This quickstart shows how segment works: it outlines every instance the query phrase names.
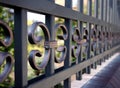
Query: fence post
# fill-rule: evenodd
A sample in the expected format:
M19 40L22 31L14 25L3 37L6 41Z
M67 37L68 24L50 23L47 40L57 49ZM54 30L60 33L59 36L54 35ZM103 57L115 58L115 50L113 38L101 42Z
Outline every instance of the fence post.
M72 20L68 19L65 19L65 24L67 28L68 32L68 37L66 41L65 40L65 45L67 48L67 53L66 58L64 62L64 67L67 68L71 65L71 58L70 60L71 56L71 45L72 31ZM71 77L70 77L65 80L64 81L64 88L71 88ZM65 7L71 8L72 10L72 0L65 0Z
M27 14L26 10L19 8L15 8L14 11L15 26L14 24L15 27L15 31L14 29L15 33L14 37L15 43L15 52L14 50L15 58L15 88L26 88L27 84L27 70L28 72L27 65Z

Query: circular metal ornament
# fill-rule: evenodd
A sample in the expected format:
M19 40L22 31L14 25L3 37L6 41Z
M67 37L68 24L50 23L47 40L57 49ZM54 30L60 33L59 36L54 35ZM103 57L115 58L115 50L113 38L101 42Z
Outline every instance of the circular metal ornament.
M91 38L93 38L93 41L96 41L97 37L97 32L95 28L94 27L91 31Z
M61 46L57 48L57 51L62 53L61 57L59 58L55 57L55 61L56 63L60 63L64 61L66 56L67 50L68 49L64 46Z
M75 42L77 42L81 40L81 35L79 29L76 27L75 27L72 33L72 40Z
M89 38L87 37L89 37L88 30L85 28L83 28L83 39L86 39L88 41Z
M5 35L5 38L4 39L0 39L0 45L5 47L9 47L12 43L13 39L13 35L12 31L8 25L4 22L1 20L0 21L0 26L3 30Z
M31 66L34 70L40 70L46 67L47 64L49 60L49 55L51 54L45 55L45 56L43 60L40 64L41 65L37 65L37 63L35 63L35 56L40 57L42 56L41 52L37 50L32 50L30 53L29 58L29 62ZM50 51L47 52L50 53Z
M102 39L102 35L100 29L98 32L98 40L101 41Z
M96 44L97 40L97 36L96 29L94 27L91 31L91 36L92 40L91 45L91 50L95 52L95 51L97 48L97 42Z
M72 48L72 57L77 58L78 58L80 51L80 45L82 45L83 41L82 43L81 39L82 41L81 36L79 29L76 27L75 27L72 33L72 42L73 40L76 44L77 42L77 45L73 45Z
M78 58L78 57L80 53L80 49L81 49L80 45L76 45L72 46L72 57L77 58Z
M103 30L102 35L102 48L104 48L105 42L105 32Z
M14 63L13 58L11 55L11 54L4 52L0 52L0 67L4 62L5 60L6 62L3 72L0 74L0 83L4 81L7 77L11 71L13 66L13 61Z
M99 48L97 49L101 49L102 47L102 34L100 30L98 32L98 46Z
M31 44L39 44L42 40L42 36L35 36L35 34L34 34L36 29L38 26L42 28L40 29L42 29L45 36L45 42L49 42L50 40L50 35L48 30L45 24L41 22L37 22L33 23L28 34L28 39ZM44 54L43 61L39 64L41 65L37 65L37 63L35 63L35 56L40 57L42 56L41 52L38 50L33 50L31 51L28 59L29 59L29 62L32 68L36 70L40 70L46 67L47 64L49 60L50 54L50 48L45 48L48 46L44 47L45 49L45 53Z
M56 24L54 28L55 30L55 36L59 37L58 38L58 39L66 41L64 40L66 40L68 36L68 32L66 26L62 24ZM55 61L56 63L60 63L64 61L66 56L67 50L66 46L58 46L57 48L57 52L63 53L62 54L59 58L55 55ZM57 30L60 29L63 31L63 35L57 35Z
M88 49L88 38L89 40L88 35L88 30L85 28L83 28L83 40L85 40L85 42L81 45L86 48L82 51L85 51L82 53L87 53Z
M59 37L57 38L61 40L66 40L68 36L68 32L66 26L62 24L56 24L54 28L56 33L55 32L55 36ZM63 35L57 35L57 30L60 28L63 32Z
M43 37L42 39L42 36L35 36L35 31L39 25L39 28L40 26L45 35L45 40L48 41L50 40L50 35L48 29L44 23L40 22L35 22L35 24L34 22L30 28L29 32L28 33L28 39L31 44L37 44L42 41Z

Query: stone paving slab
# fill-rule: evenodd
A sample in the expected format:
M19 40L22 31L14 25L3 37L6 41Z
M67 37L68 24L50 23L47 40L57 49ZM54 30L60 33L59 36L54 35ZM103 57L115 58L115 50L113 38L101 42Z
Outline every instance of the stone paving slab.
M71 88L120 88L120 54L118 53L117 53L111 57L103 63L101 64L103 65L99 65L98 64L97 69L91 69L91 74L83 74L82 76L82 80L76 80L72 81L71 86Z

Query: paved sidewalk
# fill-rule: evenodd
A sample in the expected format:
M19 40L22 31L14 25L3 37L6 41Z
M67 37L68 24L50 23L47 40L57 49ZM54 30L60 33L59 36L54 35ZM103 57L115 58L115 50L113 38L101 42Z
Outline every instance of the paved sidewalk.
M82 80L78 81L80 80L76 80L72 81L71 88L118 88L119 87L115 87L115 86L119 84L120 83L118 82L118 84L115 85L115 83L113 84L112 78L113 79L115 80L120 81L120 80L115 79L114 75L118 76L115 74L120 73L120 54L118 53L116 53L116 54L109 58L109 59L102 63L102 65L97 65L97 69L91 69L91 74L86 74L82 75ZM114 87L113 86L114 85Z

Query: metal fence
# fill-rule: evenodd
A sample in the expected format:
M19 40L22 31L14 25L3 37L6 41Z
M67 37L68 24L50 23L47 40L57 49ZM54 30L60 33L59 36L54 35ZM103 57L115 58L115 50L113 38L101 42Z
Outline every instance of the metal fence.
M6 78L9 74L14 64L15 64L14 69L15 67L14 73L15 73L14 77L15 79L13 87L18 88L52 88L58 84L62 82L64 88L71 88L71 75L75 74L77 80L82 80L82 73L90 73L91 68L96 68L97 64L101 64L105 60L118 49L120 48L120 38L119 23L120 21L118 7L118 0L94 0L94 3L90 0L87 0L88 3L87 8L87 15L83 14L84 7L83 0L77 0L77 10L79 11L72 10L72 0L65 0L65 6L56 5L54 0L17 0L0 0L0 5L4 7L8 7L14 9L14 34L10 27L3 21L5 20L0 20L0 26L4 32L4 38L0 40L0 46L5 48L7 51L0 51L0 64L1 66L6 59L5 67L3 71L0 75L0 80L1 84ZM27 40L32 45L36 45L40 43L43 38L40 36L36 36L35 33L37 27L41 28L43 32L45 37L44 44L45 53L44 54L43 60L40 64L36 64L35 57L39 57L43 56L39 49L32 50L28 54L27 47ZM37 13L44 14L46 18L45 23L37 22L33 23L31 27L27 31L27 11L31 11ZM33 70L40 71L44 68L44 74L38 76L29 80L28 79L28 67L27 63L29 63ZM14 40L14 56L11 55L7 50L12 43ZM64 23L59 23L55 24L55 17L59 17L64 19ZM55 63L63 63L63 66L55 70ZM76 27L72 27L72 21L76 21L77 25ZM58 42L60 40L64 41L64 45L59 45ZM60 57L57 57L55 52L59 52L61 54ZM92 14L92 4L94 4L94 10L94 14ZM62 31L62 35L57 33L58 29ZM70 59L75 58L74 62Z

